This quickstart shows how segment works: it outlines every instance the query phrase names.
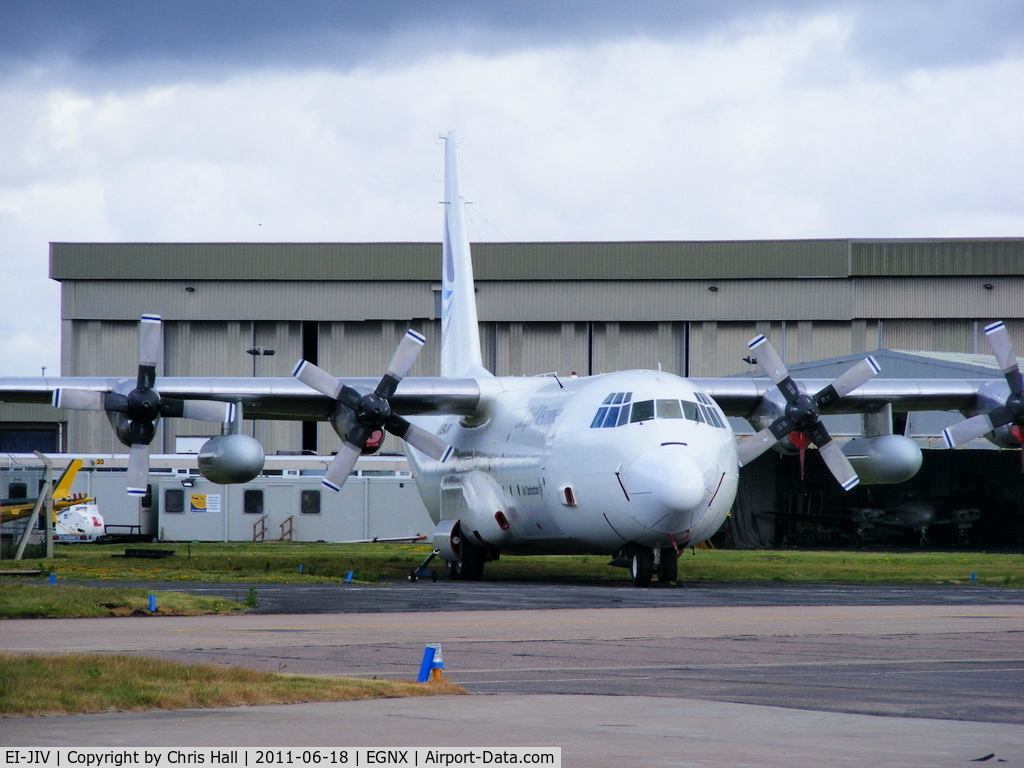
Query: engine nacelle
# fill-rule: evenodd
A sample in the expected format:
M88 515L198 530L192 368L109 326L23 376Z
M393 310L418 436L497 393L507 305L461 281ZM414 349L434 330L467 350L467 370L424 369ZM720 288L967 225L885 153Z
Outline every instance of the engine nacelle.
M446 519L439 522L433 533L433 544L442 559L451 562L462 561L463 553L463 538L459 520Z
M259 442L250 436L242 434L230 434L212 438L203 445L198 456L198 466L202 475L216 484L232 484L248 482L257 476L263 469L265 458L263 449Z
M118 412L108 411L106 415L118 440L127 447L131 447L131 437L129 429L130 422L126 415Z
M988 413L1005 405L1009 391L1004 382L995 380L985 383L980 387L977 400L978 410L969 412L965 416L972 416L978 413ZM984 435L985 439L1000 448L1013 449L1018 449L1022 447L1021 441L1014 436L1011 423L999 427Z
M842 451L851 462L863 485L894 484L905 482L915 476L921 467L923 456L920 447L911 439L901 435L890 434L873 437L856 437L842 446Z

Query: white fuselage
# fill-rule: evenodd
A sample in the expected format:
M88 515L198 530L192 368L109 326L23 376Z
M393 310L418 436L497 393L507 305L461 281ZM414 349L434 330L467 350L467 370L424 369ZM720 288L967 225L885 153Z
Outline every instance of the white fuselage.
M628 371L583 378L481 378L482 404L479 418L425 417L414 420L455 447L454 455L443 465L414 450L407 451L424 503L435 523L460 517L464 533L478 544L514 552L611 553L628 544L659 548L694 546L712 536L724 522L736 495L738 468L735 436L717 405L689 381L660 371Z

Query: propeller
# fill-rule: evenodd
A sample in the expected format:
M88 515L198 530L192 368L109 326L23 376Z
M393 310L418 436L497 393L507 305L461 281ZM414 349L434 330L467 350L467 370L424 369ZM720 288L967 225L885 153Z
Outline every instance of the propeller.
M132 495L144 495L147 487L150 445L161 417L182 417L214 422L229 422L233 420L234 404L214 401L186 400L164 397L155 389L156 379L155 371L162 338L162 318L157 315L148 314L141 317L138 336L138 352L139 362L136 386L127 395L112 391L101 391L67 388L57 388L53 395L53 406L74 410L105 411L113 420L120 417L124 422L123 426L114 425L118 436L130 449L127 476L127 492Z
M984 330L988 342L1008 384L1010 394L1004 404L955 424L945 429L943 433L947 447L951 448L971 441L1007 424L1012 424L1014 435L1021 443L1024 436L1020 428L1024 426L1024 380L1007 329L1002 321L996 321L986 326Z
M324 476L322 484L332 491L339 491L353 469L358 458L375 432L384 430L400 438L413 447L440 462L447 461L453 449L441 439L392 412L389 401L401 380L408 374L425 341L425 337L410 328L401 340L382 378L373 392L366 394L361 393L312 363L301 359L292 374L308 386L336 401L353 412L356 421L346 434L343 443Z
M830 436L820 418L820 411L827 409L877 374L881 370L874 358L869 356L850 367L830 384L813 395L804 394L789 374L781 358L763 333L750 341L747 346L755 353L761 367L780 391L786 401L784 414L754 436L741 442L738 448L740 466L748 464L787 435L802 452L811 443L815 444L832 474L845 490L850 490L859 483L859 479L849 460Z

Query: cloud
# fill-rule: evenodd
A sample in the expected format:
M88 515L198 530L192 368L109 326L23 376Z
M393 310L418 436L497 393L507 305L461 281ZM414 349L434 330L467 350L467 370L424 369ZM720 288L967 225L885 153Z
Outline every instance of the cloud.
M795 237L1019 236L1024 232L1023 161L1017 149L1024 119L1017 95L1024 68L1012 4L988 2L963 27L974 39L1003 22L988 44L962 42L943 60L937 46L904 38L900 56L887 54L895 39L927 21L947 32L968 11L955 4L906 2L892 15L860 2L521 4L503 27L494 3L412 4L404 16L336 4L299 3L282 17L279 3L155 3L138 7L184 9L178 21L127 13L118 21L119 3L55 3L51 45L36 17L18 20L27 33L9 49L10 32L0 32L0 110L8 117L0 123L0 265L5 275L5 310L0 315L2 374L54 372L59 364L57 286L46 278L48 241L332 241L439 240L442 154L436 133L454 128L463 136L462 165L476 240L720 239ZM0 31L14 12L36 4L0 5ZM254 8L253 19L235 24L231 12ZM351 11L340 32L326 22ZM355 47L328 53L349 37ZM218 8L214 18L187 11ZM317 54L298 50L312 38Z
M885 6L871 0L738 0L714 4L701 0L595 0L552 3L547 0L423 0L413 3L402 0L295 0L285 4L272 0L147 0L51 0L46 3L7 3L0 5L0 73L45 70L81 87L188 80L207 81L231 77L243 71L328 69L345 71L360 67L402 67L425 57L458 51L481 57L562 45L585 46L632 38L684 43L715 34L742 34L770 18L787 25L814 14L845 14L854 21L853 52L885 68L956 65L991 61L1021 50L1024 11L1017 0L906 0Z

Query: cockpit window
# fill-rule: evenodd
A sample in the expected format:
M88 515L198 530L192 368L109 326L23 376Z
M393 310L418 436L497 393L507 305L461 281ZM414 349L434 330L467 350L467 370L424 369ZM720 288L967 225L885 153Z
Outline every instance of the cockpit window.
M709 423L719 428L725 428L725 418L716 404L706 395L702 393L695 393L698 400L702 406L702 410L706 411Z
M656 416L660 419L683 419L683 414L679 400L665 399L658 399L656 402Z
M618 421L621 410L617 408L609 408L605 418L601 426L609 428L617 426ZM622 411L627 409L621 409Z
M605 398L602 405L598 410L591 424L591 428L608 428L615 427L628 417L632 392L611 393Z
M621 409L616 426L621 426L629 422L630 410L627 406Z
M716 428L726 429L726 420L716 403L710 398L702 393L695 393L696 402L672 399L643 400L632 404L632 392L610 393L598 409L591 423L591 428L609 428L656 419L677 419L706 424Z
M653 419L655 415L654 408L654 400L636 402L633 406L630 419L631 422L636 422L645 421Z

